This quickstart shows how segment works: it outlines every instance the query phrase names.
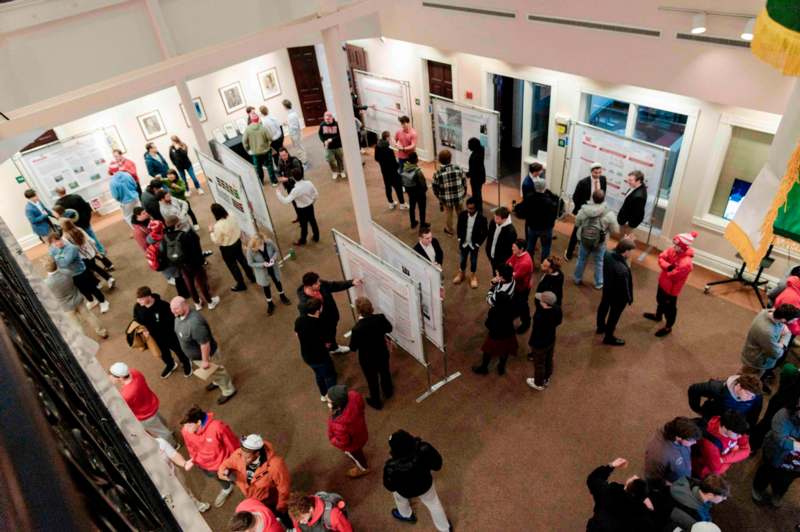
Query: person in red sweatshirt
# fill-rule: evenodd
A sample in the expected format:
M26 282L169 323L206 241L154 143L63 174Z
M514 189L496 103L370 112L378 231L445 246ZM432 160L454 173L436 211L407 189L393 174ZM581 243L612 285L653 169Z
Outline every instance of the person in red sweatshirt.
M774 307L777 308L785 303L800 308L800 277L794 276L788 276L786 283L786 288L775 298Z
M258 500L253 498L247 498L240 503L236 508L236 512L231 519L228 526L231 532L285 532L285 528L275 516L272 511Z
M135 369L130 369L124 362L116 362L109 367L110 378L119 388L120 393L132 412L146 430L154 436L162 438L174 447L176 442L171 430L166 427L164 420L158 412L160 403L159 399L149 387L145 378L142 373Z
M227 424L220 420L215 419L213 413L203 411L196 405L190 408L181 422L182 426L181 433L192 461L206 476L217 479L222 488L214 503L214 507L221 507L234 488L233 482L219 478L217 473L223 462L235 451L239 448L239 439Z
M328 422L328 438L333 446L343 451L355 462L355 466L346 472L349 478L358 478L369 473L367 461L363 451L368 439L368 434L365 416L365 409L363 397L356 391L350 390L344 385L336 385L328 389L325 399L331 412Z
M693 268L693 261L694 251L691 247L698 232L677 234L673 239L673 247L666 249L659 255L658 260L661 271L658 281L657 302L657 309L655 313L644 313L645 318L653 321L660 322L666 316L666 324L654 334L658 337L662 337L671 333L677 314L677 299Z
M527 331L531 323L531 315L528 301L532 285L531 281L533 272L533 261L526 248L526 241L523 239L517 239L512 245L512 256L505 262L512 267L515 286L512 301L515 317L519 317L521 322L520 326L516 329L516 334L522 334Z
M751 452L748 435L744 434L749 431L749 424L741 413L730 410L726 410L721 416L715 416L710 419L704 432L703 437L693 449L692 462L692 476L701 479L711 474L722 475L729 469L732 464L742 461L748 458Z
M313 532L320 531L343 532L352 532L353 528L343 511L344 503L338 495L320 492L316 495L305 495L297 493L293 493L289 501L289 513L293 521L294 530L298 532ZM325 495L324 499L320 495Z

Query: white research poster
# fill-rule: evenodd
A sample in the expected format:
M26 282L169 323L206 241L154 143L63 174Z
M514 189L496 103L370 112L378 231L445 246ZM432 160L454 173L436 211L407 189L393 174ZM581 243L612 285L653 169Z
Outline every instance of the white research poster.
M356 86L360 97L360 104L368 107L363 113L363 121L366 128L380 135L384 131L389 131L393 134L400 129L398 118L405 115L411 118L411 106L410 87L408 82L389 79L374 75L366 72L354 70Z
M344 276L348 279L363 279L363 284L359 287L353 287L348 292L352 303L358 297L366 297L370 299L376 312L383 313L394 328L389 336L402 348L416 359L422 366L427 366L422 337L422 322L420 314L420 301L418 287L404 275L358 244L337 231L332 230Z
M418 283L420 287L421 309L425 335L441 351L445 351L444 336L444 331L442 272L440 268L421 256L411 248L373 221L374 232L376 247L376 254L382 259L399 270L411 280Z
M603 166L607 182L606 201L610 209L619 212L629 188L624 180L631 171L638 170L644 173L648 196L643 224L650 224L662 173L668 157L668 150L632 139L624 138L582 123L575 123L573 127L572 148L567 185L567 191L571 197L579 180L590 175L590 166L597 161Z
M435 149L437 153L444 148L450 150L453 156L453 163L459 165L465 172L468 168L470 152L468 148L468 142L470 138L477 138L484 148L484 163L486 171L487 180L495 180L497 176L498 158L497 160L499 134L498 113L494 111L456 103L449 100L431 96L434 119Z
M195 151L214 200L225 208L228 212L237 222L240 228L246 235L251 236L256 233L255 224L246 194L239 175L228 169L200 151Z

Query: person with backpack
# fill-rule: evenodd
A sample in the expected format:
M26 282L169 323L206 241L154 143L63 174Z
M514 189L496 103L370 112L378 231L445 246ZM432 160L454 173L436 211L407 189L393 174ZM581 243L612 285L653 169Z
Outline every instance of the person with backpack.
M371 301L365 297L360 297L355 300L355 306L358 316L358 320L352 329L349 348L351 352L358 352L358 359L368 385L369 393L366 403L376 410L381 410L383 405L381 389L386 400L392 397L394 388L389 365L391 340L386 336L393 331L392 325L382 313L375 314Z
M416 217L415 210L418 209L419 213L419 221L422 225L426 224L427 181L422 171L418 166L418 157L416 152L411 152L406 159L400 171L401 182L408 196L409 210L411 229L415 229L418 224Z
M523 201L515 206L514 211L519 217L525 220L525 226L527 241L527 250L533 259L537 241L541 239L541 262L550 255L553 235L553 230L558 213L559 198L546 188L546 182L542 179L535 179L532 184L533 192L524 196Z
M625 308L633 303L633 292L632 273L627 261L631 251L635 248L635 244L629 239L622 239L611 253L605 254L603 268L605 283L597 313L597 325L596 334L604 334L603 343L607 345L620 346L625 344L624 340L615 336L616 326Z
M345 453L356 465L347 471L347 476L352 479L361 477L369 473L368 464L363 449L368 440L368 433L364 409L364 400L360 393L354 390L348 390L347 385L338 384L328 388L325 400L331 413L328 422L328 437L331 444Z
M772 419L771 429L765 438L762 459L753 479L752 490L752 499L759 503L769 502L773 507L779 507L784 496L795 479L800 478L800 404L796 403L788 407L779 410ZM772 492L771 496L766 492L769 486Z
M299 493L293 493L288 502L289 514L293 522L295 532L353 532L353 528L347 517L346 506L342 497L336 493L318 492L313 495L306 495Z
M655 337L662 337L671 333L677 314L677 299L693 268L693 261L694 251L691 246L698 232L677 234L673 239L673 247L667 249L660 253L658 257L659 266L661 270L658 281L657 299L657 308L655 313L644 313L644 317L652 321L660 322L662 318L666 316L666 324L655 333Z
M199 238L191 228L187 231L178 230L179 219L175 216L170 215L165 220L165 231L161 246L161 255L165 260L167 264L175 267L182 277L192 297L196 310L202 310L204 301L208 306L209 310L213 310L220 302L219 296L211 296L207 275L204 266L205 261Z
M264 532L284 532L286 530L281 522L272 511L258 500L253 498L247 498L236 506L235 513L231 518L228 524L228 530L231 532L251 532L255 531Z
M689 532L697 522L712 522L711 510L713 506L724 501L729 497L730 491L729 483L722 477L718 475L710 475L701 481L688 478L681 478L671 485L669 490L673 506L670 516L671 525L679 527L681 531ZM669 530L673 530L672 526Z
M609 232L617 232L619 228L614 214L605 203L605 193L601 190L596 190L592 195L592 203L585 204L578 213L575 222L579 247L578 260L575 267L574 278L575 285L581 285L585 266L590 256L594 256L595 278L594 287L599 290L603 288L604 281L603 272L603 266L606 249L606 239Z
M405 203L399 173L399 165L390 143L391 133L388 131L383 131L374 149L374 158L380 167L385 189L385 193L390 209L395 209L399 204L401 209L409 209ZM393 189L397 197L397 201L393 200L392 193Z
M602 164L595 162L590 167L590 175L585 177L578 182L574 190L572 198L574 206L573 209L573 214L577 216L584 205L588 203L595 191L600 190L605 194L607 189L607 185L606 178L603 174L603 168ZM578 243L578 227L576 222L573 228L565 255L567 262L573 258L574 250Z
M395 503L391 513L395 519L412 524L418 522L410 503L410 499L417 498L424 504L430 513L435 529L442 532L451 531L451 526L435 488L431 471L440 471L442 467L442 457L433 445L401 429L394 432L389 438L390 457L385 463L383 473L383 483L385 488L392 493Z
M743 415L734 411L726 411L720 416L714 416L709 420L703 429L703 438L693 447L692 458L692 473L694 477L702 479L711 474L724 475L732 464L743 461L749 457L751 451L748 437L749 425Z

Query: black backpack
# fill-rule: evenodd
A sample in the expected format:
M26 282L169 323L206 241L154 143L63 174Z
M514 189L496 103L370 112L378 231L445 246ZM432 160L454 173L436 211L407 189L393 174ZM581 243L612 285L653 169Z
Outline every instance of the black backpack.
M178 231L173 231L165 234L163 239L165 255L169 263L177 267L184 265L185 261L185 254L182 241L181 242L182 232Z

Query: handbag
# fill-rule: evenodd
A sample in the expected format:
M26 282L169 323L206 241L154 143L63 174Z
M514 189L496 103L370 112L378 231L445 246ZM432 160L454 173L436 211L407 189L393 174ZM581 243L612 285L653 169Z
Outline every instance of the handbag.
M132 349L136 349L142 351L149 350L153 356L160 359L161 357L161 351L152 336L143 334L148 330L145 327L134 320L131 321L126 329L126 340L128 344Z

